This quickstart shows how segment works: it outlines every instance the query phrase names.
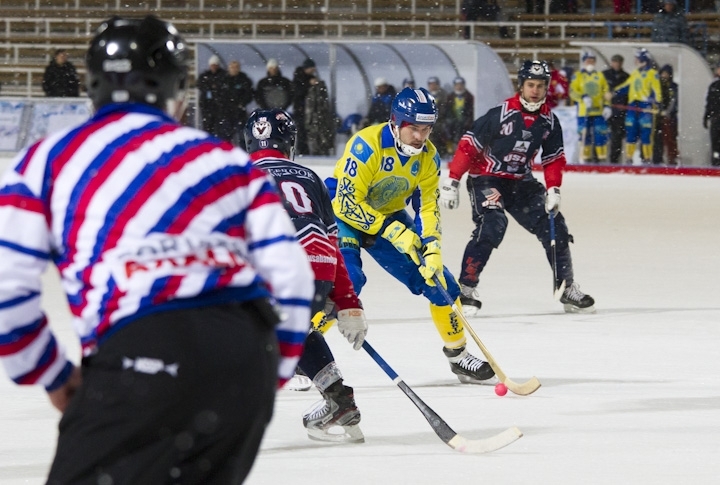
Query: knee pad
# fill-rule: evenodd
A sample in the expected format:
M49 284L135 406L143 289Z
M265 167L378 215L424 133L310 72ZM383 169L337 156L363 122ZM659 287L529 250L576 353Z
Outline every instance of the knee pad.
M482 219L473 232L471 243L479 244L486 243L491 244L494 248L498 248L504 237L507 228L508 220L504 211L497 209L492 209L485 212Z

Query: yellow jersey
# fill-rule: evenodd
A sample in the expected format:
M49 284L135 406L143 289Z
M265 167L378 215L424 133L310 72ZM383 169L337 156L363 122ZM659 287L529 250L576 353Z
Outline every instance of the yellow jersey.
M606 104L605 95L609 90L605 77L601 72L595 71L590 72L582 70L574 74L570 86L570 98L578 105L578 116L582 117L593 116L601 116L603 109ZM582 98L589 96L592 101L592 105L589 109Z
M653 68L643 70L635 69L626 81L615 88L616 92L628 89L628 102L649 102L658 103L662 102L662 94L658 72Z
M368 234L375 235L383 228L386 216L406 208L409 198L417 196L417 214L416 221L419 225L418 232L423 241L434 238L440 241L439 200L440 159L433 144L428 140L420 155L404 156L397 150L389 122L368 127L355 134L347 143L343 154L336 164L334 176L337 180L337 190L333 202L333 209L337 218L354 228Z

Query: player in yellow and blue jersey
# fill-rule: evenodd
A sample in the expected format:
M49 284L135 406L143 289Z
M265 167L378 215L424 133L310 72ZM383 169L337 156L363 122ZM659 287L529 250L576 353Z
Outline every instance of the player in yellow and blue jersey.
M612 110L606 103L605 99L608 92L608 84L603 73L595 70L596 57L594 53L586 50L581 57L583 64L582 69L574 75L570 84L570 98L577 104L578 114L578 131L582 150L579 156L581 162L592 162L596 157L599 162L605 162L607 158L608 128L606 120L611 116Z
M440 212L438 207L440 163L436 148L428 139L437 119L437 108L433 97L425 88L413 89L407 87L395 96L392 104L390 121L362 129L350 139L335 168L334 177L327 182L331 189L335 188L333 207L338 222L340 247L355 290L358 294L366 282L360 255L362 248L414 294L425 296L429 301L432 318L444 343L444 351L453 371L462 383L491 384L497 383L490 365L467 352L464 329L453 309L435 285L435 277L444 286L460 308L458 284L452 274L442 265ZM414 220L406 210L409 198L413 200Z
M643 163L650 163L653 151L652 136L656 113L658 104L662 102L662 95L658 72L653 66L652 59L647 49L639 48L635 54L635 60L637 67L626 81L616 87L613 93L628 93L628 109L626 118L627 142L626 147L627 163L631 164L638 139L640 139Z

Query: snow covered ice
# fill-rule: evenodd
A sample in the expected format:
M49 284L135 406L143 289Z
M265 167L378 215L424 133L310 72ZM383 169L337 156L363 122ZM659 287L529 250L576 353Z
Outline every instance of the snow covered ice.
M361 411L365 444L329 444L308 440L301 414L320 397L314 388L308 392L280 391L274 415L248 483L254 485L290 482L297 484L444 484L467 483L510 484L641 484L714 483L720 475L720 365L717 351L720 336L720 177L611 175L566 173L562 190L562 209L576 243L571 246L577 283L596 300L597 314L566 314L552 296L552 274L539 241L511 221L503 243L493 255L478 287L483 306L480 317L469 321L505 372L519 383L537 375L543 385L534 395L497 397L492 386L461 385L451 372L424 299L412 295L368 258L364 259L369 282L361 294L369 324L368 340L413 390L459 434L471 439L485 438L512 426L518 426L525 436L504 449L485 455L467 455L452 450L437 437L419 411L363 350L355 352L334 327L326 336ZM0 484L43 484L54 450L59 416L41 389L19 388L3 376L0 380ZM455 274L472 228L468 198L463 187L459 210L443 210L443 254L445 263ZM64 297L53 269L47 274L44 306L54 327L74 356L80 351L71 331ZM331 166L315 167L322 176L331 174ZM481 355L471 340L467 349Z

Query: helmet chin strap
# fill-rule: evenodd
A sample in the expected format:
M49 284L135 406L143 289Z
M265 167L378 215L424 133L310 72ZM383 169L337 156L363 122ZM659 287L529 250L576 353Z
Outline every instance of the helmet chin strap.
M416 148L410 145L405 144L401 141L400 136L399 129L395 123L391 121L391 132L395 140L396 149L403 154L407 156L414 156L420 154L424 147L424 143L421 148Z
M525 100L521 93L519 99L521 104L525 110L532 113L538 111L545 102L546 97L539 101L534 103Z

